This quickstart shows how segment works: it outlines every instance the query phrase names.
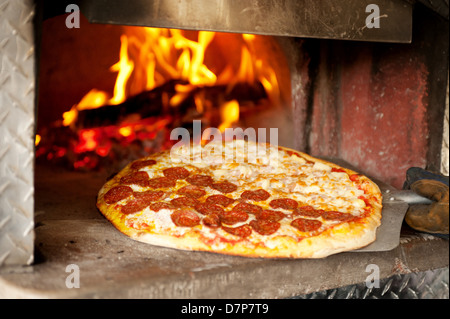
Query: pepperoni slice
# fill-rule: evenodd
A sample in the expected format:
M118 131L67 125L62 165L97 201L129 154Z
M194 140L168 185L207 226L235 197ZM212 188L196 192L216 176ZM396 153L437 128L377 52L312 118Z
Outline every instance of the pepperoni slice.
M193 185L188 185L181 188L177 191L177 195L178 194L198 199L206 194L206 191L200 187Z
M163 198L165 193L162 191L147 191L143 192L134 192L134 196L135 198L147 203L149 203L149 204L155 201L159 200Z
M222 222L226 224L231 225L241 222L245 222L249 217L249 216L246 212L242 211L237 211L231 210L233 211L225 211L219 215Z
M311 206L302 206L295 209L294 210L294 215L298 215L306 217L316 218L321 216L322 215L324 211L322 210L317 210L315 209Z
M187 178L186 177L186 181L193 185L197 186L201 186L205 187L210 186L213 182L213 180L211 176L205 175L194 175Z
M133 199L121 207L121 212L126 215L135 213L140 211L144 209L150 204L140 199Z
M257 189L259 190L250 191L252 190L247 190L242 193L240 197L244 199L255 201L262 201L266 200L270 197L270 193L263 189Z
M171 214L171 218L175 225L183 227L193 227L200 224L200 217L191 209L179 209L181 210L177 210Z
M276 232L280 227L280 223L266 220L252 220L249 224L256 232L262 235L270 235Z
M172 167L163 170L163 173L165 177L177 180L182 179L184 179L190 175L188 174L190 174L188 170L182 167Z
M256 205L243 202L239 203L233 207L232 211L243 212L247 213L248 214L252 214L257 216L262 212L262 208L261 207Z
M196 210L200 213L204 215L207 215L211 213L214 213L218 215L222 214L225 212L223 208L221 206L213 204L203 203L198 203L195 207Z
M120 180L121 185L122 184L131 185L133 184L141 186L146 186L149 180L149 176L147 172L143 171L137 171L122 177Z
M210 185L213 189L217 190L222 193L229 193L233 192L237 190L237 186L235 184L225 181L224 182L220 182L214 183Z
M164 197L164 192L160 191L148 191L144 192L135 192L134 195L135 198L127 203L121 208L121 212L125 214L130 214L135 213L144 209L150 205L151 203Z
M324 220L341 221L349 221L354 218L354 216L348 213L345 213L337 211L327 211L322 214L322 218L326 219Z
M287 216L283 213L279 211L269 210L263 210L257 217L258 220L264 220L272 222L277 222L283 219L283 218Z
M172 200L171 201L170 203L174 206L179 208L186 207L194 207L199 203L198 200L195 199L191 197L182 196L184 197L179 197Z
M280 208L290 210L297 208L298 204L298 202L292 199L286 198L282 198L278 199L275 199L273 200L269 203L270 207L275 208L273 209Z
M252 228L248 225L244 224L246 225L244 225L237 227L230 227L222 226L221 228L225 231L236 236L242 237L244 238L250 236L252 232Z
M104 195L104 199L107 204L112 204L124 199L132 195L133 191L131 187L127 186L117 186L112 188Z
M156 161L151 159L149 160L142 160L133 162L131 166L131 169L136 170L138 170L144 167L151 166L156 164Z
M204 217L202 221L204 225L205 225L211 228L218 228L221 224L219 215L213 213Z
M302 232L312 232L317 230L321 227L322 223L320 221L316 220L307 219L301 218L297 218L291 222L291 226L295 227L297 229Z
M218 194L216 195L212 195L207 198L206 197L205 203L212 204L220 205L224 207L226 207L233 203L234 203L235 200L224 195Z
M172 179L165 177L158 177L148 180L145 186L155 189L162 188L166 188L175 187L176 185L176 181Z
M174 207L171 203L165 202L155 202L150 205L150 209L153 211L157 212L163 209L173 209Z

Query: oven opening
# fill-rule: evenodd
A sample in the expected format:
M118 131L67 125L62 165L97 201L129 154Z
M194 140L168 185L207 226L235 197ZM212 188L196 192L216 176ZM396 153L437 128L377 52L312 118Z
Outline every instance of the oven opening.
M61 23L57 17L44 23L40 81L40 103L36 141L36 163L49 163L73 170L89 171L94 170L117 170L131 161L153 153L169 149L177 142L178 136L170 136L174 129L179 127L187 129L193 139L201 139L204 144L212 139L211 130L216 130L225 138L225 130L238 128L233 136L248 135L247 127L254 131L254 138L270 141L269 130L275 128L284 132L285 140L277 139L276 143L289 144L291 132L290 80L289 69L284 53L274 37L260 35L145 27L90 24L83 19L83 27L77 32L64 28L55 28L51 33L52 23Z
M387 251L332 256L328 259L309 261L281 261L283 277L273 266L279 261L249 260L211 254L202 255L139 244L118 233L96 208L96 196L107 180L132 160L172 147L178 140L169 138L174 128L185 129L195 137L195 123L201 123L200 137L215 128L222 134L228 129L256 129L257 138L268 137L270 128L278 129L278 144L322 158L345 162L381 184L391 214L404 213L404 205L391 196L402 188L408 167L419 167L448 176L448 4L443 1L376 0L380 11L379 20L366 19L374 14L372 1L235 1L131 1L107 1L65 1L57 2L20 0L5 2L0 1L0 200L0 296L38 297L139 298L289 298L330 289L352 287L368 278L367 263L380 266L381 281L395 287L391 278L399 278L403 293L406 281L430 289L423 282L444 273L448 298L448 240L421 234L403 225L392 238L397 248ZM81 14L80 29L66 27L67 5L73 2L90 4ZM81 270L81 289L70 289L74 272L74 264ZM386 289L370 289L364 292L385 295ZM126 26L130 24L165 28L161 29Z

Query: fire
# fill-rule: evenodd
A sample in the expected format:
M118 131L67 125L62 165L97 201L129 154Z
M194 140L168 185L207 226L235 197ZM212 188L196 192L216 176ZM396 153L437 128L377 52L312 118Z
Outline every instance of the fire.
M243 38L248 46L248 50L244 47L243 47L241 67L239 71L241 75L241 79L246 79L246 81L254 81L254 79L258 79L264 87L266 92L273 103L278 103L280 96L280 90L278 84L277 78L275 72L272 68L266 66L263 60L259 59L254 59L255 55L255 46L254 48L255 35L247 34L243 34Z
M84 96L80 102L78 103L77 108L78 110L82 110L86 109L99 107L104 105L106 104L108 100L108 96L106 92L100 91L96 89L92 89L92 90L88 92L88 94Z
M78 104L73 106L69 111L63 113L63 126L69 126L75 122L77 118L79 110L91 109L100 107L108 103L108 95L106 92L100 91L96 89L93 89L87 93Z
M205 63L205 53L216 36L216 32L204 31L199 31L197 40L188 39L181 30L140 27L125 27L125 33L121 37L121 45L119 55L119 61L109 69L113 72L118 72L112 98L108 93L94 89L87 93L79 103L63 114L63 126L69 126L77 120L77 111L92 108L96 108L106 105L116 105L123 102L132 95L147 90L151 90L171 79L182 80L189 84L176 86L176 95L169 100L170 107L177 107L194 88L201 86L210 86L227 82L227 90L231 91L237 83L247 83L252 84L257 80L261 82L270 97L276 97L279 90L275 73L272 68L266 66L261 59L255 58L255 49L253 43L257 36L249 34L241 34L244 44L241 48L241 62L237 70L228 65L217 76ZM200 105L199 111L204 110Z
M124 34L121 37L120 60L109 69L114 72L118 72L117 78L114 89L114 96L109 101L109 103L114 105L119 104L126 100L126 85L134 68L134 63L129 59L128 54L128 39Z
M35 139L35 146L38 146L41 140L41 136L38 134L36 134Z
M224 92L230 93L238 84L244 83L250 85L258 83L263 87L269 100L276 103L279 96L279 88L275 72L265 61L258 57L255 43L256 35L242 34L240 41L240 61L238 66L227 61L219 61L224 65L212 66L207 65L208 50L214 42L218 34L209 31L189 32L179 30L124 26L124 32L120 39L119 61L110 67L110 71L118 74L112 93L93 88L78 103L62 114L62 126L76 130L79 111L121 104L131 97L145 91L151 91L170 81L176 81L173 94L163 99L163 108L177 108L190 97L199 116L207 115L213 109L217 109L221 123L217 123L219 131L223 132L227 128L239 123L241 107L237 99L229 100L223 98L212 102L201 89L205 87L224 86ZM111 138L127 145L135 139L155 138L159 129L170 123L170 119L158 119L145 124L145 119L138 118L138 123L128 121L109 128L80 129L77 131L78 141L74 148L75 153L81 154L92 152L102 157L106 157L112 148ZM80 167L94 165L90 157L80 157L75 166ZM36 146L40 143L36 135Z
M237 122L239 119L239 104L236 100L232 100L232 101L226 103L222 106L221 113L223 123L218 127L219 131L223 133L225 129L231 127L233 123Z

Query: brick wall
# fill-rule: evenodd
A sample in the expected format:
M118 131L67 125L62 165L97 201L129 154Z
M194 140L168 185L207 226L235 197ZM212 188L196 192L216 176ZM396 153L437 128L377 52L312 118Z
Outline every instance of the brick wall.
M440 171L443 134L443 123L448 73L448 21L427 10L416 9L414 16L415 26L412 44L369 43L361 42L322 40L308 40L302 45L308 58L302 59L308 62L309 73L303 72L303 91L305 95L295 106L297 121L306 137L298 144L298 148L317 156L336 157L343 159L367 174L401 189L407 168L414 166L425 168L434 171Z

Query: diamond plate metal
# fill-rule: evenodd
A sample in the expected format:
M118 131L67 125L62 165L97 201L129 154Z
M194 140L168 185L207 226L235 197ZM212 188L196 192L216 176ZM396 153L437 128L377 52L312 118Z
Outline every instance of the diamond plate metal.
M347 286L313 293L306 295L295 297L294 299L449 299L449 268L430 270L422 272L403 274L397 274L391 277L380 280L380 288L368 288L365 283Z
M33 29L34 1L30 0L0 0L0 266L13 265L27 265L33 262L34 222L34 181L33 176L34 154L34 126L35 66Z

